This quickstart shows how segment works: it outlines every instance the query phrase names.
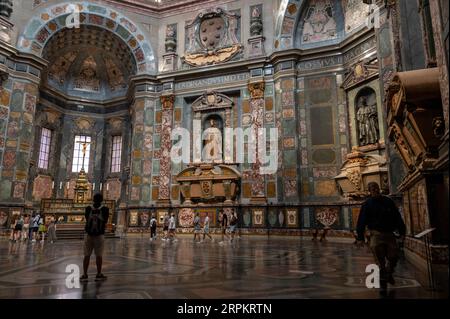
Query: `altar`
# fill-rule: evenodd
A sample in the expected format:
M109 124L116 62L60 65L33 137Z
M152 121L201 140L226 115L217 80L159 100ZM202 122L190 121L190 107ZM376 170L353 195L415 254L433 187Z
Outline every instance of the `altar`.
M44 214L45 222L48 223L51 218L55 218L58 224L77 225L85 225L85 209L88 205L92 205L92 203L84 202L77 202L72 199L41 199L41 213ZM102 205L109 208L110 216L108 220L107 226L108 228L112 226L113 220L115 220L115 201L111 200L103 201Z

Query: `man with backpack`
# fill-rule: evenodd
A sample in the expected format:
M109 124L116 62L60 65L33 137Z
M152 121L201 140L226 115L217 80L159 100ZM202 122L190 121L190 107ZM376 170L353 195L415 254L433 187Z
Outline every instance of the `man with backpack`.
M88 281L88 273L87 275L91 255L93 250L95 250L97 270L96 281L104 280L108 277L102 274L102 259L104 247L104 237L105 229L109 216L109 209L102 205L103 197L100 193L94 194L93 203L93 207L90 206L86 207L85 212L86 224L85 231L86 231L84 243L84 253L83 268L84 274L81 276L80 281Z

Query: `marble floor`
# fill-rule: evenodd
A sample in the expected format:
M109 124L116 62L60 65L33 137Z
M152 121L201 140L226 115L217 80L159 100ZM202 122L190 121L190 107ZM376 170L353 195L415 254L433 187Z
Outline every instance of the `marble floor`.
M383 298L377 289L369 289L365 287L367 265L374 262L367 248L357 248L349 242L328 241L324 243L312 242L309 238L257 237L245 236L232 243L221 245L216 242L193 243L192 236L180 236L177 243L167 243L160 240L151 243L146 236L138 235L124 239L107 239L105 245L104 272L109 278L103 282L95 282L95 258L91 258L90 277L88 283L81 283L79 287L68 288L66 284L67 266L73 264L82 267L82 241L60 241L53 244L11 243L5 238L0 239L0 298L50 298L59 299L110 298L131 299L151 298L192 299L203 298L252 299L319 298L372 299ZM402 259L397 270L396 285L389 288L388 298L435 298L446 297L429 291L420 284L412 266Z

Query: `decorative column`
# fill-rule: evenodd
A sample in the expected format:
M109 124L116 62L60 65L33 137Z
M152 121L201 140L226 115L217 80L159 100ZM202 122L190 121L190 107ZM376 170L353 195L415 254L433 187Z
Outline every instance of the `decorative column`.
M155 109L157 102L156 84L149 79L140 78L135 80L135 85L136 89L134 102L131 109L131 125L132 129L131 144L131 165L129 173L130 177L130 183L128 188L129 198L129 202L133 205L141 205L148 206L158 198L152 194L157 190L157 182L153 181L152 158L156 157L154 148L155 128Z
M176 54L177 46L177 24L170 24L172 25L167 25L166 29L165 48L165 52L166 52L163 56L163 71L175 71L177 68L177 59L178 55Z
M27 204L25 198L28 178L30 173L30 167L32 144L34 139L35 125L35 114L36 104L39 93L39 77L29 73L30 71L39 74L43 64L39 64L32 60L27 61L27 65L23 60L19 63L25 67L25 71L20 73L21 78L16 78L15 75L9 74L8 80L2 83L0 90L0 202L24 205ZM17 62L15 62L13 56L7 58L14 69ZM0 57L3 55L0 49Z
M159 185L158 202L168 204L170 201L170 192L171 162L170 153L172 144L171 139L171 135L173 119L173 111L175 99L175 95L164 95L160 97L162 110L161 142L160 167Z
M263 117L265 104L264 97L265 84L264 81L260 81L247 84L250 94L250 106L252 117L252 125L253 135L256 139L255 146L256 155L255 153L256 162L252 164L252 173L251 198L251 202L262 203L266 203L265 188L265 181L264 176L260 174L261 160L259 157L258 151L261 147L266 148L266 145L260 145L258 144L261 139L260 134L264 134L262 130L264 121Z
M263 29L262 8L262 4L250 7L250 16L251 14L250 23L250 34L251 36L248 41L249 44L248 48L249 52L249 57L261 56L265 54L264 47L264 43L265 39L263 36Z

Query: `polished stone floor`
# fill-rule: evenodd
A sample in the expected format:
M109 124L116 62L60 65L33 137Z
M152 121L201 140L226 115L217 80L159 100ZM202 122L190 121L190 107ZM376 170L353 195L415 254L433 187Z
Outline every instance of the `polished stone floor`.
M366 288L366 266L374 262L367 248L357 248L349 242L328 241L324 243L312 242L309 238L257 237L243 237L230 244L220 245L216 242L194 243L191 236L180 236L177 243L168 243L161 241L149 242L148 238L138 235L124 239L107 239L105 245L104 272L109 278L103 282L95 282L95 259L91 258L90 277L88 283L81 283L80 287L68 288L66 284L66 267L72 263L82 267L82 242L73 240L42 244L12 243L5 239L0 239L0 298L54 298L58 299L101 298L139 299L144 298L170 298L174 299L221 298L237 299L246 298L283 298L317 298L374 299L381 298L379 290ZM390 288L388 298L430 298L445 297L432 293L420 284L413 267L402 260L396 275L397 285Z

